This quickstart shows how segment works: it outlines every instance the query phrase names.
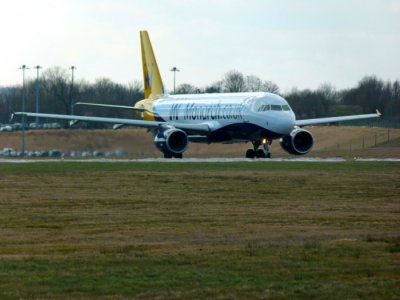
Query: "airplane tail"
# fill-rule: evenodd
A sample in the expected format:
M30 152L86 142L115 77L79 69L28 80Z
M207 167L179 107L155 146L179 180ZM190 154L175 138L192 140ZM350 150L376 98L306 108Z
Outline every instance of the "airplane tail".
M146 99L156 99L164 95L164 89L161 76L158 67L156 60L149 37L148 32L146 31L140 31L141 48L142 56L143 71L144 83L144 91Z

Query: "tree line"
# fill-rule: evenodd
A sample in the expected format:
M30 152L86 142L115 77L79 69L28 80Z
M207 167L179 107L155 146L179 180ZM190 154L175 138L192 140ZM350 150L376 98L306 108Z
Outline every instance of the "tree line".
M308 89L301 90L294 88L288 92L283 93L274 82L262 79L254 75L247 75L235 70L228 72L218 81L203 87L199 87L186 83L178 85L176 89L176 94L235 92L254 92L258 91L279 94L287 100L295 112L298 119L323 117L341 115L371 113L378 109L382 112L384 119L400 121L400 81L384 81L374 76L367 76L361 79L355 87L349 89L337 90L331 84L324 84L314 90ZM106 78L101 78L92 83L83 80L72 83L68 71L60 67L51 67L41 73L39 85L40 112L45 113L70 114L70 113L109 117L132 118L134 114L130 111L118 109L107 109L98 107L72 106L76 102L91 102L108 104L132 106L144 97L142 83L138 81L127 84L120 84ZM22 85L0 88L0 123L8 123L12 111L21 111ZM26 81L26 111L34 112L36 108L35 99L36 95L37 81L33 79ZM102 128L107 125L94 123L89 124L85 123L80 125L89 128Z

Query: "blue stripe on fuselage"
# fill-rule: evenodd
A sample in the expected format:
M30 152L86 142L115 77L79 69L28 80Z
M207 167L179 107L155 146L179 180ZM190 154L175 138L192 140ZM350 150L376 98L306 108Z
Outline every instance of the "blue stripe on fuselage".
M207 138L208 142L213 143L227 142L235 140L241 140L245 141L260 140L266 138L271 140L280 138L284 135L269 130L258 125L251 123L235 123L224 126L210 133ZM157 121L164 122L168 122L155 112L154 116Z
M208 138L209 142L228 142L234 140L240 140L247 141L256 140L260 140L265 138L270 139L276 139L284 136L257 125L250 123L235 123L223 127L211 132Z

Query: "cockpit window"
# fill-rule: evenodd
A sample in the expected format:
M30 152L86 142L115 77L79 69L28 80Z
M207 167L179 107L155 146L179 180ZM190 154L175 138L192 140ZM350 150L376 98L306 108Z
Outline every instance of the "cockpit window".
M270 110L270 105L266 104L263 105L262 105L258 108L258 112L260 112Z
M255 110L258 112L264 112L272 110L273 111L291 111L291 109L289 105L287 104L283 105L273 104L262 104Z
M282 109L281 105L271 105L271 110L276 111L281 111Z

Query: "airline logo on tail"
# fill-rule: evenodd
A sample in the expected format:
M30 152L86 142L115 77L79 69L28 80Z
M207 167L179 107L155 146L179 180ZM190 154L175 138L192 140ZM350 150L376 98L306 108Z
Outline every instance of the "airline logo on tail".
M144 86L145 98L154 100L163 96L164 94L164 89L161 77L156 60L154 54L152 46L147 31L141 31L140 34L141 43L142 59L143 68Z

